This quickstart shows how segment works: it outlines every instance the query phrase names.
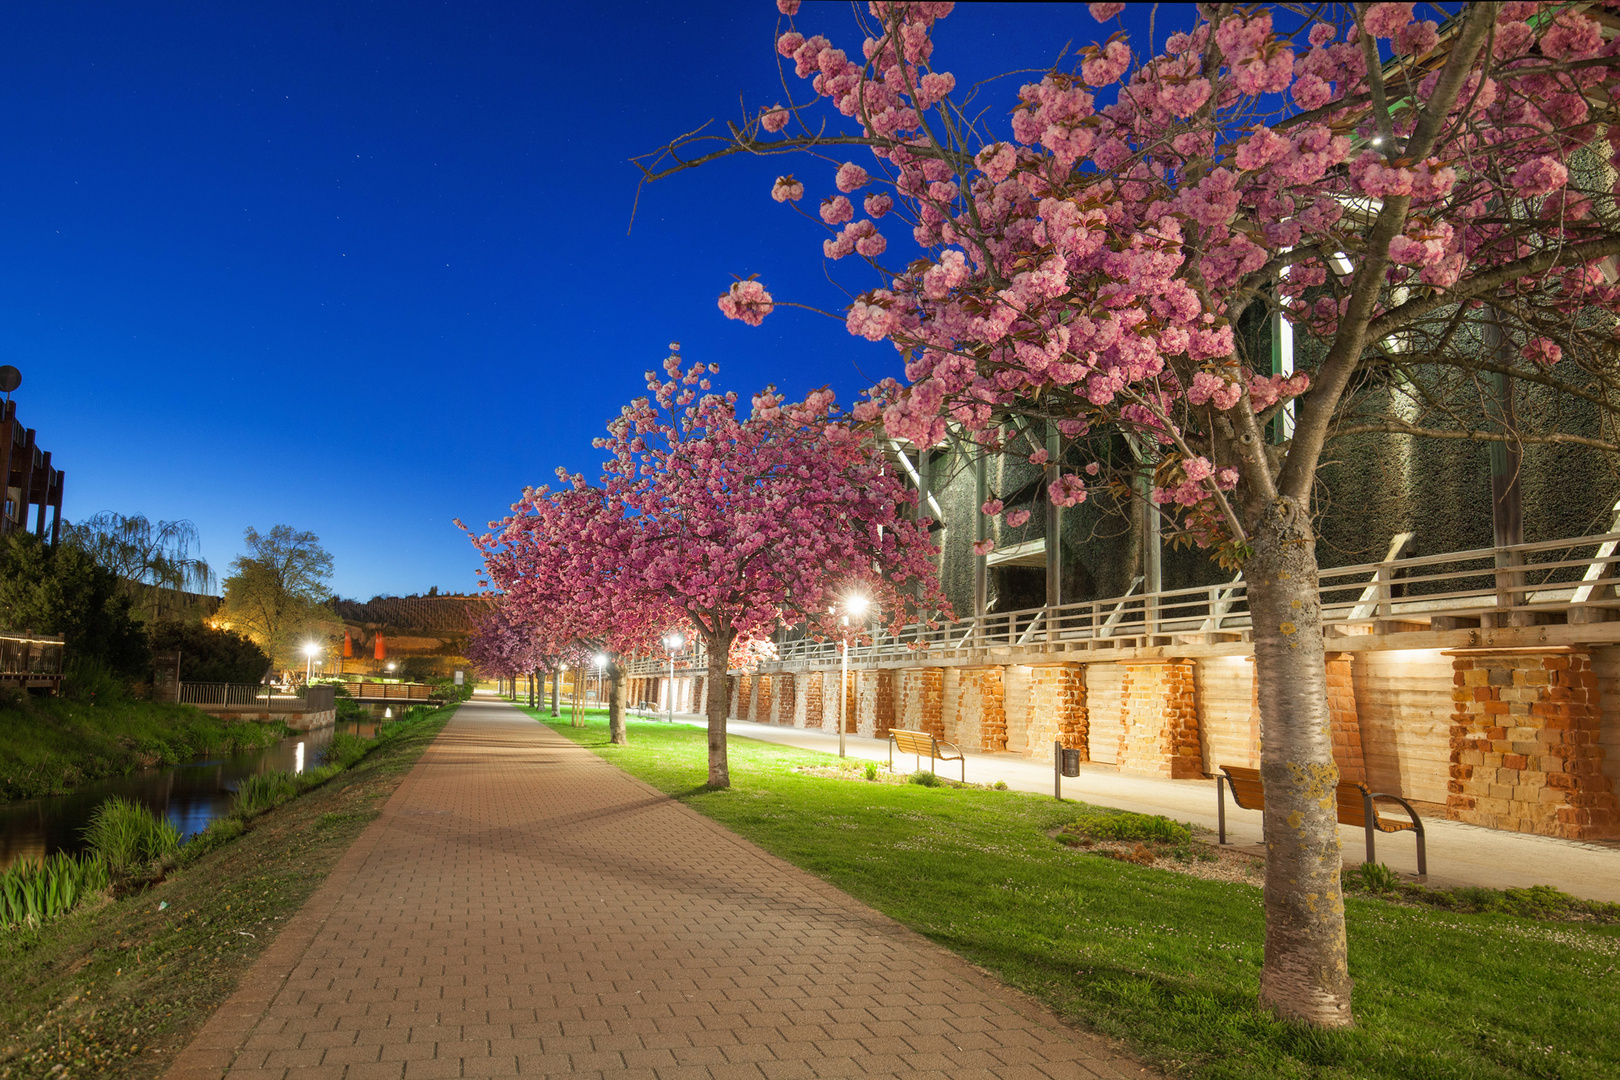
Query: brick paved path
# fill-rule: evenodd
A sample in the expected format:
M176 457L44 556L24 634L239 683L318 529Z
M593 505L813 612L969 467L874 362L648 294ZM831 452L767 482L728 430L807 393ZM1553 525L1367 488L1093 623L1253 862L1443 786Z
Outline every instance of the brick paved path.
M174 1064L169 1079L355 1080L562 1074L654 1080L776 1080L828 1076L1056 1078L1144 1076L1145 1070L1101 1041L1074 1032L932 944L828 885L782 862L502 704L474 703L462 708L331 875Z

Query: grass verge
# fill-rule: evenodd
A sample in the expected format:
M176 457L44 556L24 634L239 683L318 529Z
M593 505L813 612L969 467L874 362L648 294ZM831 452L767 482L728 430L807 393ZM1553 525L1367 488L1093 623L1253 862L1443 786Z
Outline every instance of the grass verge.
M128 773L136 768L183 763L214 752L234 752L268 746L289 733L284 725L216 719L191 706L124 700L91 704L60 698L10 697L0 708L0 802L63 793L86 781Z
M1346 900L1358 1027L1328 1034L1277 1021L1256 1007L1264 928L1260 889L1139 866L1072 848L1052 837L1066 826L1107 811L1023 793L829 779L797 771L827 764L827 756L733 737L729 742L733 788L719 792L704 787L705 735L702 728L631 722L629 747L608 746L602 719L580 729L542 717L553 729L774 853L840 887L1038 999L1069 1020L1127 1041L1145 1058L1175 1073L1202 1078L1477 1080L1517 1077L1605 1080L1620 1074L1620 926L1544 922L1507 914L1436 911L1355 895Z
M159 1076L318 885L391 794L454 710L452 706L425 716L322 785L247 823L236 817L206 844L182 848L182 868L154 887L100 906L86 906L39 927L0 935L0 1078L113 1076L141 1078Z

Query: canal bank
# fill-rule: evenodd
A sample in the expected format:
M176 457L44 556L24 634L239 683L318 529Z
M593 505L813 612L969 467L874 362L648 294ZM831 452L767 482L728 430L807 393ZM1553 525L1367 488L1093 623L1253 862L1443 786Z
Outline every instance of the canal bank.
M408 724L352 768L306 794L252 821L248 833L211 851L149 890L95 907L86 907L28 933L0 933L0 983L9 989L0 999L0 1076L159 1076L175 1053L234 989L239 978L322 881L402 780L454 710L452 706Z
M212 717L188 705L164 704L128 699L104 701L76 701L65 698L12 695L0 700L0 803L67 793L88 782L160 766L176 766L217 754L230 755L265 749L286 736L289 730L278 722L264 723Z
M85 782L69 793L0 803L0 871L22 859L38 861L58 852L77 853L84 847L83 832L96 808L109 798L118 797L144 805L157 817L169 819L180 831L182 839L189 839L229 812L235 793L243 781L259 773L282 771L298 774L318 766L335 733L342 732L369 739L375 736L380 724L370 720L330 725L307 732L295 732L266 746L240 750L221 749L182 763L137 769L128 773Z

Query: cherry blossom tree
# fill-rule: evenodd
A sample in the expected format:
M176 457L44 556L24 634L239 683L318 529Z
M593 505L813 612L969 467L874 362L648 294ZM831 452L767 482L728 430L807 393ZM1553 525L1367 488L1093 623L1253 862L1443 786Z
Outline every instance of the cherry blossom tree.
M559 607L622 652L653 651L660 636L675 629L701 640L707 652L709 784L730 786L725 727L729 709L728 670L733 654L767 638L787 618L822 627L838 598L859 591L899 624L919 610L948 609L935 577L926 521L912 518L913 496L887 467L873 440L839 412L832 393L823 389L792 405L770 388L754 398L749 416L738 416L735 393L713 393L710 377L718 368L700 362L683 369L676 345L661 375L648 372L648 395L625 408L596 444L609 453L599 488L560 471L569 488L532 490L479 542L491 577L521 603ZM866 402L866 419L876 418L878 405Z
M558 470L567 487L554 491L547 487L526 490L508 517L490 524L490 532L471 538L485 557L484 573L501 592L515 619L538 629L544 652L581 670L599 659L609 691L609 730L612 743L626 745L624 658L631 654L653 651L665 629L680 622L664 598L641 589L620 558L628 549L635 524L625 517L623 505L585 482L584 477Z
M1123 30L1019 89L1005 130L998 111L969 101L934 55L933 27L952 4L876 2L860 23L865 40L853 52L787 24L776 48L811 95L762 108L718 136L700 130L641 160L649 180L734 154L799 153L830 161L828 190L815 215L824 259L864 261L880 279L847 308L850 333L895 345L905 358L907 383L886 382L871 393L890 435L934 446L954 424L987 446L1014 452L1005 424L1014 415L1052 423L1069 442L1062 462L1093 453L1091 464L1048 483L1052 501L1072 505L1108 479L1102 446L1120 431L1145 452L1153 501L1248 580L1267 786L1266 950L1260 997L1277 1014L1328 1027L1353 1022L1342 900L1312 507L1317 468L1331 436L1374 432L1616 449L1619 230L1615 206L1617 52L1608 5L1516 3L1466 4L1442 26L1401 2L1307 7L1197 4L1157 54L1135 51ZM1320 343L1320 355L1294 373L1271 371L1237 330L1271 317ZM756 325L780 304L758 279L735 283L719 301L725 315ZM1502 386L1531 384L1584 406L1510 418ZM808 184L784 174L769 195L796 210ZM915 260L887 266L890 237L916 245ZM1091 4L1098 21L1114 20L1125 4ZM1294 429L1280 444L1266 430L1289 417ZM869 164L838 160L854 147L870 153Z

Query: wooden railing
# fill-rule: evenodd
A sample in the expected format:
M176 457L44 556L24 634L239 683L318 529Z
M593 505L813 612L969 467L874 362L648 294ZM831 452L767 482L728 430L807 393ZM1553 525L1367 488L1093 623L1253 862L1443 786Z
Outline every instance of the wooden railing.
M1620 532L1574 538L1405 558L1321 570L1319 594L1325 627L1347 633L1596 622L1620 618L1620 601L1614 591ZM850 662L892 659L923 652L940 657L977 650L1109 641L1123 645L1195 640L1213 642L1241 640L1251 628L1245 581L1240 578L1224 584L1119 596L942 622L934 626L912 623L896 634L877 630L869 642L850 645ZM837 640L798 640L776 645L781 663L834 664L841 654ZM634 675L667 674L667 658L646 658L629 666ZM678 667L698 663L695 653L676 657Z

